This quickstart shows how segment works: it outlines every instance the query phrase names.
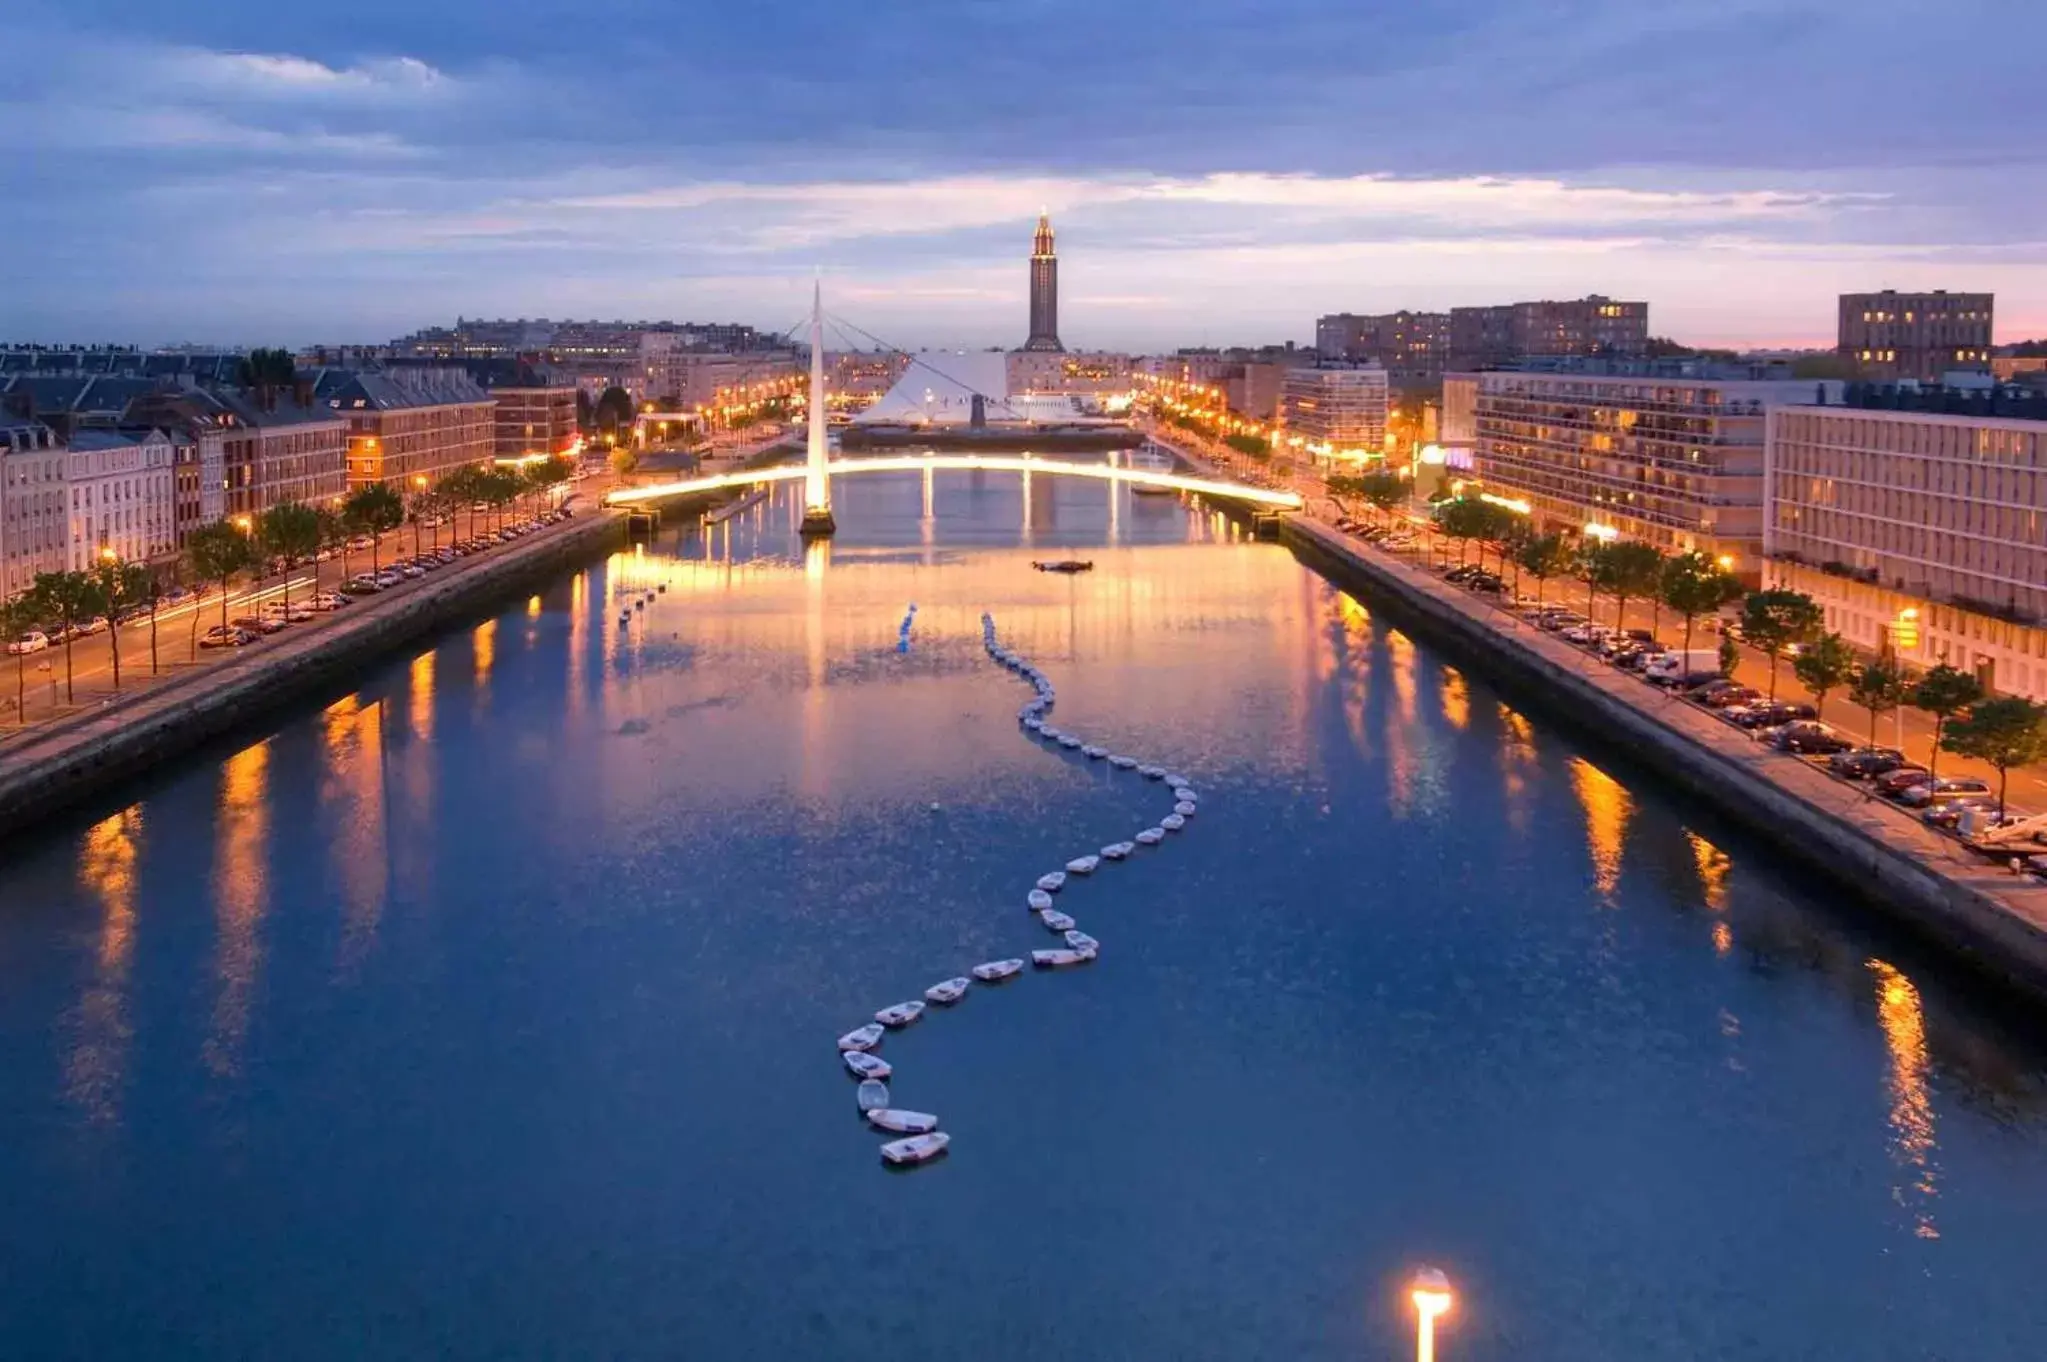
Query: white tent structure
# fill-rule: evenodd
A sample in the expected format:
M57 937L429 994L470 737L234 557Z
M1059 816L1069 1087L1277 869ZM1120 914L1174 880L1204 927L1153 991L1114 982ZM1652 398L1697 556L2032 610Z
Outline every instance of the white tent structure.
M965 427L973 424L977 397L983 423L989 428L1096 424L1105 421L1098 409L1081 397L1064 394L1011 394L1009 383L1009 355L1004 352L940 352L915 355L903 374L882 398L855 418L856 426Z

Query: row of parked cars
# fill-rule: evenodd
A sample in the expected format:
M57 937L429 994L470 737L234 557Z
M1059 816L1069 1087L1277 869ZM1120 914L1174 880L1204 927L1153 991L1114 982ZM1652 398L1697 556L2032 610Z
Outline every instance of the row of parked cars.
M1395 528L1348 517L1338 519L1337 526L1346 532L1393 551L1404 551L1415 547L1418 541L1413 529Z

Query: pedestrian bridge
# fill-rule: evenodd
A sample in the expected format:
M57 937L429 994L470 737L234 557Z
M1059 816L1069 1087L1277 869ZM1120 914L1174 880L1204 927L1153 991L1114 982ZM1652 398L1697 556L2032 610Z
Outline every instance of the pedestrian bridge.
M1272 510L1300 511L1303 502L1296 493L1218 479L1195 477L1158 469L1012 455L968 453L933 453L927 454L832 459L823 467L827 477L886 472L922 472L928 470L976 470L1077 477L1187 492L1223 500L1232 500ZM770 483L805 479L810 470L804 462L694 477L615 490L604 497L605 505L642 505L671 498Z

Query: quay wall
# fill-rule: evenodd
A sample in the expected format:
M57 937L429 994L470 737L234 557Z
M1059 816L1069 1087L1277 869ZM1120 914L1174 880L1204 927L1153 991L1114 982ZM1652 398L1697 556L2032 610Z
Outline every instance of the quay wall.
M423 580L402 596L375 598L327 618L320 627L291 630L95 712L65 719L0 750L0 839L17 833L201 744L264 719L288 704L349 683L385 655L447 625L476 618L507 600L615 548L625 537L622 517L588 513L549 532L501 546L496 552Z
M1318 522L1289 517L1279 536L1301 561L1327 578L1389 608L1446 652L1599 740L1624 750L1628 758L1714 805L1721 813L1988 977L2035 1002L2047 1002L2047 890L2029 887L1920 825L1910 814L1870 798L1819 771L1775 753L1684 703L1663 699L1637 681L1532 628L1502 629L1500 612L1427 573L1384 559Z

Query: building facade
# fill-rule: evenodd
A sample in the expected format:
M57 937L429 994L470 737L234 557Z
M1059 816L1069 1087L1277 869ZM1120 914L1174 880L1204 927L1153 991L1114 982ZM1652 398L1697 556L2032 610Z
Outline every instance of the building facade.
M176 553L172 441L162 430L151 429L137 433L103 430L75 431L66 449L64 477L68 517L67 570L83 572L109 554L123 561L148 564L168 562Z
M29 589L38 573L66 571L69 560L68 500L65 482L67 451L49 426L36 420L0 416L0 600L12 599Z
M1325 358L1354 363L1375 363L1386 369L1394 383L1427 383L1442 375L1451 349L1451 314L1405 310L1383 314L1336 314L1317 319L1316 350Z
M461 369L397 368L383 371L330 371L320 376L315 393L346 425L346 483L350 489L382 482L407 493L430 486L455 469L496 457L494 400Z
M1766 412L1774 405L1811 400L1823 388L1809 382L1763 381L1656 372L1657 366L1642 364L1643 373L1495 371L1476 374L1474 471L1487 491L1526 501L1539 526L1642 540L1668 552L1704 551L1750 581L1759 577L1762 546Z
M1991 365L1994 294L1933 292L1905 294L1887 290L1875 293L1844 294L1839 297L1838 350L1863 378L1937 382L1950 370L1987 370Z
M132 401L123 417L123 429L159 428L171 439L173 454L173 483L175 499L174 539L181 551L193 529L219 520L225 515L226 461L226 431L216 410L182 391L155 392Z
M716 409L742 406L762 399L791 395L799 390L806 367L789 351L760 351L736 354L675 349L649 354L641 367L645 376L635 400L654 402L661 410L715 413Z
M1771 583L1807 593L1825 607L1828 627L1870 653L1894 652L1916 668L1944 663L1974 672L1992 689L2047 701L2047 399L2034 417L1981 416L1850 406L1786 406L1771 411L1768 429L1766 571Z
M1035 230L1029 266L1029 335L1023 348L1027 351L1060 352L1063 348L1058 335L1057 264L1053 230L1047 215L1041 214Z
M332 408L315 398L309 386L303 385L289 392L219 388L197 394L215 406L223 433L223 516L241 522L287 501L331 506L339 503L348 490L347 461L348 425Z
M1538 357L1642 356L1648 352L1648 303L1619 301L1598 294L1577 300L1523 302L1494 306L1453 308L1449 315L1449 364L1458 370L1472 370Z
M1349 368L1296 368L1283 374L1278 415L1282 438L1324 463L1356 463L1384 457L1389 392L1388 375L1382 367L1372 365Z
M1127 354L1042 352L1025 350L1010 353L1006 359L1011 394L1034 393L1069 393L1105 396L1129 391L1131 386L1132 360Z
M494 403L494 454L500 460L523 458L532 455L573 455L580 443L575 386L510 387L501 385L490 390Z

